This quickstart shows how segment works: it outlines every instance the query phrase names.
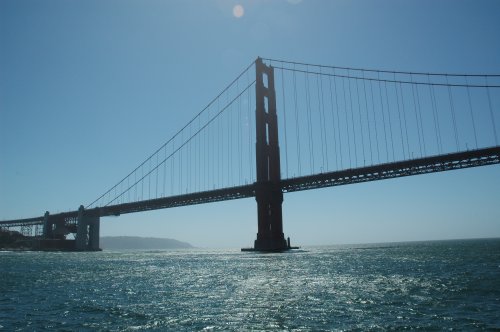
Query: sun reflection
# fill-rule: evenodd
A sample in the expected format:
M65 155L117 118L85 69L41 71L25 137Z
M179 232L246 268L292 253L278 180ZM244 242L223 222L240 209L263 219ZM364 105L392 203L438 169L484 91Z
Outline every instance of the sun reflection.
M241 18L244 14L244 10L243 6L238 4L233 7L233 15L237 18Z

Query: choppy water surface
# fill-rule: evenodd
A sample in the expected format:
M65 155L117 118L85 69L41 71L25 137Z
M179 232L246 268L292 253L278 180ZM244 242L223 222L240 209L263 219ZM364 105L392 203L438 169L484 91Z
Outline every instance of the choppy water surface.
M311 248L283 254L242 253L237 250L207 250L71 253L0 252L0 330L104 330L108 331L143 330L199 331L204 330L290 330L299 331L407 329L500 329L500 239L452 241Z

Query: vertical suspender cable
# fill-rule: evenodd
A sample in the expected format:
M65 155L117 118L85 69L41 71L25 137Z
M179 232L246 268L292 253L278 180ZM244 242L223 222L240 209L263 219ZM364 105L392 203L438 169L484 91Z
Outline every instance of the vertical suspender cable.
M333 137L334 141L334 145L335 165L337 171L338 169L338 155L337 140L336 135L337 135L335 127L335 123L336 123L334 115L333 104L333 96L332 89L331 78L332 77L328 76L329 82L330 103L330 107L332 122Z
M174 193L174 184L175 168L175 164L174 157L172 157L171 160L171 177L170 182L171 186L171 195L175 194ZM175 140L176 139L172 140L172 156L175 150Z
M360 128L359 126L361 137L362 147L361 145L362 150L363 162L363 166L366 166L365 150L364 141L364 134L361 111L360 97L359 88L359 80L355 79L356 86L356 90L358 109L359 120Z
M250 171L249 178L249 182L253 181L253 171L252 146L252 132L253 134L252 128L252 124L253 122L251 116L251 90L253 89L248 89L247 92L247 112L248 134L248 155L249 173ZM246 75L247 79L247 86L249 86L249 82L248 71Z
M227 186L230 186L231 179L230 172L231 174L230 165L230 154L231 156L230 149L230 142L232 138L231 135L231 123L230 118L231 114L230 110L226 112L227 120L227 147L227 170L226 174L227 178ZM229 104L229 94L227 94L227 100L227 104Z
M198 135L198 161L197 160L198 167L197 171L198 175L197 174L198 191L202 191L203 186L202 181L202 160L201 156L202 152L202 141L201 136L203 135ZM201 127L201 120L202 119L198 118L198 131L200 131Z
M223 118L223 114L217 122L218 124L218 129L219 143L217 148L218 152L217 151L218 157L217 155L218 163L218 182L222 188L223 186L223 156L224 144L223 124L222 126ZM217 98L217 112L220 112L220 98ZM200 168L202 167L200 164Z
M283 65L283 64L282 62L281 72L282 90L283 110L284 129L285 147L285 153L286 171L286 175L287 179L289 177L288 168L289 168L288 163L288 153L287 132L286 111L285 85Z
M397 107L399 123L400 133L402 147L403 155L403 159L406 159L405 148L403 137L403 132L401 114L399 100L398 84L397 86L395 74L394 72L394 84L397 102Z
M384 138L386 155L386 162L390 161L389 160L389 154L388 143L386 126L385 117L385 113L383 100L383 96L381 86L380 76L378 72L377 71L378 82L380 98L381 106L381 111L383 123L384 134Z
M144 198L144 180L142 180L141 183L141 195L140 199L143 200ZM141 179L143 179L144 173L144 166L145 165L141 166Z
M305 84L306 102L307 118L308 136L309 148L310 166L311 170L310 171L312 175L314 172L314 148L312 134L312 125L310 100L309 81L309 71L308 67L306 67L305 78Z
M320 80L321 100L321 109L323 116L323 121L322 126L323 124L323 129L325 145L326 168L326 170L329 170L328 146L328 142L326 122L325 107L323 87L323 75L321 72L321 66L320 69L320 73L321 75Z
M167 145L164 145L164 159L165 161L163 165L163 197L167 196L166 195L166 169L167 159L167 155L166 148L167 150ZM127 187L129 187L129 184L127 184Z
M230 186L234 186L234 177L233 170L234 164L233 166L234 156L234 126L233 111L233 107L232 102L228 110L229 120L230 121L229 132L230 137L229 142L230 147L229 150L229 174L230 180L229 184Z
M296 136L297 156L298 172L297 176L301 176L302 175L301 168L301 163L300 142L300 128L298 118L298 112L297 95L296 74L295 67L295 63L294 66L293 76L294 90L294 102L295 114Z
M498 146L498 138L496 129L496 125L493 111L492 107L490 94L488 82L488 78L489 77L485 76L486 88L488 100L488 104L489 108L491 121L492 125L495 142L495 145Z
M158 167L159 163L158 154L157 152L157 158L156 175L156 185L155 190L156 188L155 198L158 198Z
M452 117L452 121L454 134L456 145L456 149L458 153L459 150L459 140L456 122L456 119L454 105L452 94L451 87L448 80L448 75L445 75L446 79L446 82L448 90L449 101L450 105L450 109Z
M337 121L336 123L337 127L338 141L339 145L340 163L340 167L343 168L343 159L342 146L342 142L340 128L340 118L339 113L340 111L338 101L337 87L336 80L335 69L333 69L334 79L334 90L335 94L336 110L336 117Z
M241 97L238 97L238 106L237 104L238 110L238 122L237 126L238 132L237 131L238 138L237 143L238 141L238 162L239 174L238 181L241 181L242 175L242 143L241 141L242 137L242 133L241 128L242 130L241 113ZM239 79L237 82L237 90L238 94L240 92L239 87ZM238 183L241 184L241 182Z
M464 76L466 81L466 86L468 99L469 113L470 111L471 120L473 128L475 142L475 146L477 150L478 149L478 145L476 129L474 116L473 114L471 98L470 93L469 85L467 76Z
M151 176L149 175L147 175L148 179L148 199L151 199ZM149 174L152 168L151 164L152 162L152 158L150 158L149 161L149 165L148 174Z
M347 103L345 84L345 78L342 78L343 93L344 99L344 110L346 122L346 127L348 148L349 164L349 168L352 168L352 162L350 144L349 124L348 120Z
M432 110L433 111L434 121L435 132L438 150L439 153L442 153L441 137L440 134L439 117L437 111L437 105L434 91L434 87L431 83L430 80L430 76L429 74L427 75L428 81L428 85L430 94Z
M402 88L402 84L403 83L399 82L399 86L401 94L402 111L405 129L406 139L406 141L408 156L411 157L410 149L409 144L408 128L406 114L405 104L404 97L404 93Z
M187 177L186 182L187 180L187 187L188 191L192 191L191 187L191 183L192 179L191 180L192 171L191 173L192 168L191 153L191 140L189 140L186 147L187 153L187 161L186 159L187 165L187 169L186 173ZM190 124L189 127L189 137L192 137L191 126Z
M320 120L320 132L321 148L322 166L320 169L321 171L324 167L325 165L325 159L324 148L325 144L324 137L324 112L322 112L321 102L320 98L319 81L320 75L316 73L316 85L317 89L318 107L319 108L318 112Z
M368 104L366 90L366 86L365 75L364 71L362 71L363 83L363 88L365 104L366 118L368 131L368 135L369 147L370 155L371 161L370 159L370 164L373 164L373 157L371 133L370 125L368 108Z
M150 165L149 169L148 174L149 190L149 199L152 199L153 195L153 187L152 189L153 184L151 183L152 179L152 171L154 170L153 165L153 158L150 158Z
M182 155L183 157L182 149L182 145L184 141L184 133L182 130L181 135L181 139L179 153L178 157L179 161L179 183L178 194L181 194L182 192L182 178L183 174L182 163Z
M371 80L369 81L370 85L371 100L372 106L373 116L374 122L373 120L375 132L375 140L377 151L377 159L379 163L380 161L380 153L379 148L378 133L377 124L375 107L375 103L373 91L373 85Z
M349 69L347 70L348 82L349 94L350 104L351 124L352 125L353 137L355 161L355 167L358 167L357 154L356 132L354 122L354 113L352 100L352 96L350 80L350 74Z
M414 84L411 84L412 92L412 98L414 106L415 122L417 126L417 135L419 143L420 155L422 157L423 157L423 153L422 149L421 138L420 124L417 110L417 106L415 94L415 89ZM413 78L411 78L412 83L413 82Z
M390 114L389 100L387 88L387 82L384 82L385 87L385 91L387 103L388 120L389 124L389 131L392 150L393 161L395 161L395 155L394 142L392 129L391 112Z
M415 88L418 111L420 123L421 137L422 137L423 149L424 155L427 155L426 148L425 136L424 131L424 124L422 116L422 112L421 108L419 90L419 86L415 84Z

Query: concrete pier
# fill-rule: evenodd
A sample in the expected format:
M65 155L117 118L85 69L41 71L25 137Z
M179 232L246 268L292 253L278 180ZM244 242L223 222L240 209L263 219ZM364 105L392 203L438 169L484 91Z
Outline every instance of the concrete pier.
M77 224L77 229L75 245L75 249L79 251L96 251L100 250L99 246L100 228L100 217L92 215L86 215L83 205L82 207L81 205L78 211Z

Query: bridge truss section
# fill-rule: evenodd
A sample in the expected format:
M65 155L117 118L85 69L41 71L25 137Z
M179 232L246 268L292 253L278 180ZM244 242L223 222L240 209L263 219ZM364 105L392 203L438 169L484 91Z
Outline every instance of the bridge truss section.
M283 192L290 192L350 184L386 179L452 170L482 166L492 165L500 163L500 147L488 148L449 154L417 159L358 168L294 178L282 180L282 188Z

